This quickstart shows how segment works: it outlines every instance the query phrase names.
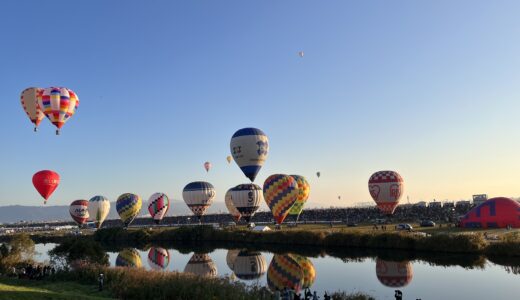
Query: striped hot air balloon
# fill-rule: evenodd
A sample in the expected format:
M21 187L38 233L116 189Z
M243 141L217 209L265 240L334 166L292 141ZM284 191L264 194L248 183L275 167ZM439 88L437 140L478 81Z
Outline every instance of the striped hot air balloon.
M294 259L291 255L285 254L286 255L275 254L272 259L267 272L267 283L270 290L274 292L277 291L282 291L286 288L294 291L297 293L300 291L303 285L304 275L302 268L300 266Z
M116 259L116 266L121 267L141 268L142 266L142 261L139 253L136 249L132 248L126 248L119 252L119 253Z
M166 249L159 247L151 247L148 253L148 263L151 269L158 270L165 270L168 266L170 262L170 255L167 249Z
M238 210L233 203L231 196L231 192L232 188L228 190L225 195L225 204L228 210L235 222L237 222L240 220L241 216L240 212Z
M290 175L296 180L298 187L298 197L296 201L292 207L289 212L290 215L295 215L299 217L309 196L310 192L310 186L305 177L298 175Z
M86 200L76 200L71 203L69 208L69 212L73 220L80 226L87 222L89 217L88 207L88 203L90 203Z
M151 216L156 224L159 224L168 211L169 209L170 203L169 199L167 195L163 193L155 193L149 198L148 203L148 210Z
M36 131L41 121L45 116L41 110L38 105L38 98L43 94L43 89L34 87L30 87L21 92L21 103L23 108L30 120L34 125L34 131Z
M268 139L264 132L259 129L253 128L244 128L235 132L231 139L230 144L231 155L246 177L247 177L253 182L268 156L269 148L269 144Z
M275 174L268 177L264 182L263 191L265 201L270 209L277 224L281 224L284 220L289 212L289 211L298 198L298 186L296 181L292 176L280 174Z
M244 280L253 280L258 279L266 273L267 269L267 264L261 252L244 250L239 253L236 258L233 265L233 271L237 278Z
M404 183L402 177L396 171L380 171L373 174L370 178L368 184L370 194L373 199L382 213L389 215L393 214L403 193L404 187Z
M263 195L261 187L255 184L241 184L231 189L230 194L231 199L234 205L244 220L249 223L251 219L260 206L260 204L263 200Z
M189 207L200 222L202 217L211 204L217 194L212 184L206 182L198 181L190 183L184 187L183 192L183 198L188 207Z
M127 193L120 195L116 202L116 209L123 223L126 229L134 219L139 213L141 209L142 203L141 197L135 194L130 193Z
M208 254L195 253L190 259L186 266L184 270L185 273L191 273L199 276L216 277L217 275L217 267Z
M53 124L57 127L56 134L58 135L62 127L75 113L79 105L79 100L76 94L72 90L62 87L51 87L43 90L41 97L38 97L38 107L51 122Z
M110 201L106 197L98 195L93 197L89 201L88 206L89 216L91 220L95 222L96 227L99 229L104 221L108 215L110 210Z

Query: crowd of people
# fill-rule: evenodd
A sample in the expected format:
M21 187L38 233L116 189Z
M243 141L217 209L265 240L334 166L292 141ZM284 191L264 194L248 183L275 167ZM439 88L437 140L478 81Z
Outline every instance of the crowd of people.
M27 265L19 268L13 267L11 271L11 276L14 276L20 279L28 279L39 280L45 277L52 275L56 272L55 268L48 265L43 265L36 264L38 265L27 264Z

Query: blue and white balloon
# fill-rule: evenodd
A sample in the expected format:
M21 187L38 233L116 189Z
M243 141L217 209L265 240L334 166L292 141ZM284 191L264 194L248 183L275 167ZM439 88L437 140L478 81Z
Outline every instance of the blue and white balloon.
M244 128L237 131L232 137L230 143L230 148L231 154L234 160L241 169L246 177L247 177L253 182L268 156L269 146L268 138L262 130L254 128Z
M183 198L188 207L191 209L195 216L200 220L201 218L212 203L216 195L216 191L211 183L199 181L195 181L197 182L192 182L185 186L183 190Z
M255 184L240 184L230 190L230 196L233 203L236 208L239 212L241 216L246 222L250 222L250 220L255 213L258 209L260 205L263 201L263 191L261 187Z

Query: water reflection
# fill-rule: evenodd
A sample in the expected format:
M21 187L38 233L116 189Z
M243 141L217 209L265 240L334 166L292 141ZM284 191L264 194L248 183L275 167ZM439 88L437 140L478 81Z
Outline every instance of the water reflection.
M116 266L121 267L127 267L140 268L142 267L142 263L140 255L138 251L134 248L126 248L119 252L119 253L116 259Z
M227 252L226 259L226 263L229 268L229 269L233 271L234 267L234 263L236 258L240 252L240 249L229 249Z
M314 283L316 278L316 271L314 266L310 259L306 257L300 255L292 254L292 256L300 266L303 271L304 277L302 288L307 289L311 287Z
M282 291L286 289L292 290L298 293L302 288L304 280L304 274L303 270L295 259L289 254L279 255L281 254L275 254L272 259L267 272L267 282L268 286L271 291Z
M169 251L165 249L160 247L151 247L148 253L148 264L152 270L164 270L168 267L170 260L170 256Z
M413 273L412 264L408 261L404 261L398 262L385 260L378 258L376 261L376 274L379 282L385 286L394 288L397 287L403 287L407 285L411 282L413 277Z
M254 280L259 278L266 273L267 269L267 265L266 261L264 257L260 252L243 250L239 252L235 259L233 263L233 271L237 278L244 280Z
M184 270L185 273L192 273L196 275L200 276L217 277L217 268L215 264L209 255L205 253L195 253L190 259L186 266Z

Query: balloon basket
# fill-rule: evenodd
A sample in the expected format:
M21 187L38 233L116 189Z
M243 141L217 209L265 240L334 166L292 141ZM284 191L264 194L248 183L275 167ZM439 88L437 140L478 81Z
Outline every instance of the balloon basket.
M58 128L56 131L56 135L60 135L60 132Z
M38 131L37 127L34 127L34 132L37 132Z

